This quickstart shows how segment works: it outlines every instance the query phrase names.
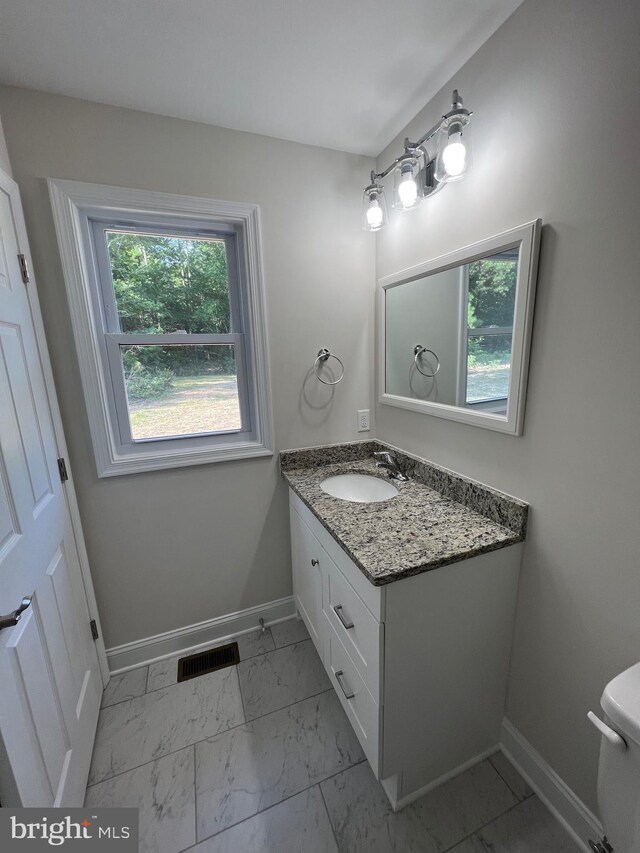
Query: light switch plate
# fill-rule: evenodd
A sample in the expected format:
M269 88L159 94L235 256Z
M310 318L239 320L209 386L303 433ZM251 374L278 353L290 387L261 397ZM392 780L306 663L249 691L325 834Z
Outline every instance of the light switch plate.
M370 430L370 409L364 410L358 410L357 415L357 428L358 432L364 432Z

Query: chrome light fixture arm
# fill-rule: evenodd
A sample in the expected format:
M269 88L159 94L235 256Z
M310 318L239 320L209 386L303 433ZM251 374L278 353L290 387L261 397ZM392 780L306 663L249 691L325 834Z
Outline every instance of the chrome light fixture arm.
M422 137L415 143L410 143L408 139L405 140L405 147L418 147L431 140L438 132L442 127L444 122L448 126L452 123L452 119L459 116L463 122L465 118L470 118L473 113L463 107L463 100L457 89L454 89L452 97L452 107L450 111L442 116L441 120L435 125Z
M440 126L439 122L431 136L427 136L417 143L410 143L408 138L405 139L404 146L404 153L393 161L386 169L379 173L372 170L370 175L371 185L377 184L386 177L408 156L424 156L426 162L428 159L428 154L427 150L422 144L438 132Z
M448 112L422 136L415 142L411 142L407 136L404 141L404 154L400 157L396 158L386 169L379 173L372 170L371 175L371 184L376 183L388 176L403 158L406 154L415 153L421 149L424 153L426 162L429 162L428 150L425 146L440 130L444 122L450 124L453 117L458 115L463 116L470 117L473 113L463 107L463 100L457 89L454 88L452 98L452 109Z
M379 172L372 170L370 176L370 184L364 189L364 227L368 230L379 230L386 222L386 204L384 200L384 187L381 182L396 170L396 181L399 175L415 182L417 188L408 194L409 201L402 204L394 197L394 206L406 209L416 206L416 201L429 196L440 189L444 182L462 177L468 166L464 167L464 157L458 172L447 174L445 168L440 165L441 155L440 149L433 157L429 154L427 144L439 134L445 133L447 141L461 140L463 130L468 124L472 113L464 107L462 99L456 88L453 92L451 109L435 124L414 143L407 136L404 141L404 152L386 168ZM372 206L376 208L385 207L384 214L369 210ZM458 146L464 155L464 147Z

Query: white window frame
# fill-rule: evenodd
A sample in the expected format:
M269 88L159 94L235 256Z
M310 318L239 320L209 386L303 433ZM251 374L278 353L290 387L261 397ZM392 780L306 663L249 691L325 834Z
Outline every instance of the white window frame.
M259 209L256 205L52 179L48 182L98 476L103 477L214 462L273 455L273 433L265 302L261 255ZM238 288L230 287L234 331L227 335L172 335L155 336L120 334L106 315L114 313L114 296L105 285L108 259L98 237L105 227L121 230L157 229L158 233L178 233L224 239L228 246L230 279L237 278ZM132 441L119 345L136 342L161 344L234 343L242 421L242 429L205 434Z

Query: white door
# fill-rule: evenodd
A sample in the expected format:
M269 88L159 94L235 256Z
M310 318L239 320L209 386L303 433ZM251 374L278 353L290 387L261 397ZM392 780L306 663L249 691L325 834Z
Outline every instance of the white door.
M17 185L0 171L0 616L15 610L25 596L32 598L17 624L0 630L0 799L3 806L82 806L103 685L98 658L91 631L87 597L73 527L58 466L58 445L43 371L49 369L46 350L39 351L34 325L41 322L33 283L23 283L18 255L28 252Z

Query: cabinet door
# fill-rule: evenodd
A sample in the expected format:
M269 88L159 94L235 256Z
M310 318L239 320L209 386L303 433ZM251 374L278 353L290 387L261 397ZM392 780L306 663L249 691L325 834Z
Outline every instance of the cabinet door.
M294 594L295 602L319 654L323 659L322 604L322 587L321 564L324 552L317 540L294 509L290 506L290 516Z

